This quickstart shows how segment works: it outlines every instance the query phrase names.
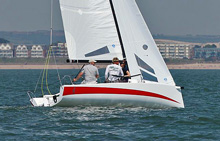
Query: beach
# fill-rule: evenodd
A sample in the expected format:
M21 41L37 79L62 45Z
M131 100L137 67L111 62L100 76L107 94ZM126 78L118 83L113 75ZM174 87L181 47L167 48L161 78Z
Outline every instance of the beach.
M167 65L169 69L209 69L211 70L220 69L220 63L197 63L193 64L169 64Z
M193 64L169 64L167 65L169 69L220 69L220 63L197 63ZM17 64L13 65L9 64L3 64L5 65L0 65L0 69L18 69L44 69L45 67L45 65L27 65ZM69 64L67 65L50 65L49 64L48 69L79 69L84 65L82 64ZM107 68L105 67L109 64L97 64L96 66L99 68Z

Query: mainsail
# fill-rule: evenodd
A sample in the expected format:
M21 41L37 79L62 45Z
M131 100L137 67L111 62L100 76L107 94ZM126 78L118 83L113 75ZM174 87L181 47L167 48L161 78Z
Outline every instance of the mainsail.
M176 85L159 51L147 26L139 10L135 0L60 0L61 9L68 49L69 58L72 60L89 60L90 58L98 60L110 60L114 57L123 58L123 53L125 53L128 63L131 75L143 74L140 76L132 77L132 79L142 79L172 85Z
M102 60L112 60L113 57L117 57L121 59L123 58L122 55L121 47L118 36L117 31L112 13L112 11L108 0L60 0L60 4L63 21L64 25L66 41L67 42L69 59L74 60L87 60L91 59Z

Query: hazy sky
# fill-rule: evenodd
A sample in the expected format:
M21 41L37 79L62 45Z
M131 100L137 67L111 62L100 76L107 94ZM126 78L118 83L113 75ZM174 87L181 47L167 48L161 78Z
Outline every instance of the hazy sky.
M183 35L189 34L198 35L220 35L220 0L136 0L147 23L150 29L153 34ZM25 31L46 30L50 30L50 0L0 0L0 31ZM54 28L59 30L63 30L63 28L60 11L58 4L58 0L54 0Z

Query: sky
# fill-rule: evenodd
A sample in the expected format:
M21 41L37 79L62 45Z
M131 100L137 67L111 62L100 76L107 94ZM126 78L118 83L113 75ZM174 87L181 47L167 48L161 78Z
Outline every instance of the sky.
M152 34L177 35L220 35L220 0L136 0L148 26ZM0 0L0 31L27 31L46 30L50 30L50 0ZM55 30L63 30L63 26L61 16L58 0L54 0L54 17L53 24Z

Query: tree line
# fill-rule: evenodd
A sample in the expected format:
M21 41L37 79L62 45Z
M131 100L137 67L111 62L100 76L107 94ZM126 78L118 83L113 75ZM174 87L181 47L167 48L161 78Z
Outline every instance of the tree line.
M8 40L1 38L0 39L0 43L10 43Z

